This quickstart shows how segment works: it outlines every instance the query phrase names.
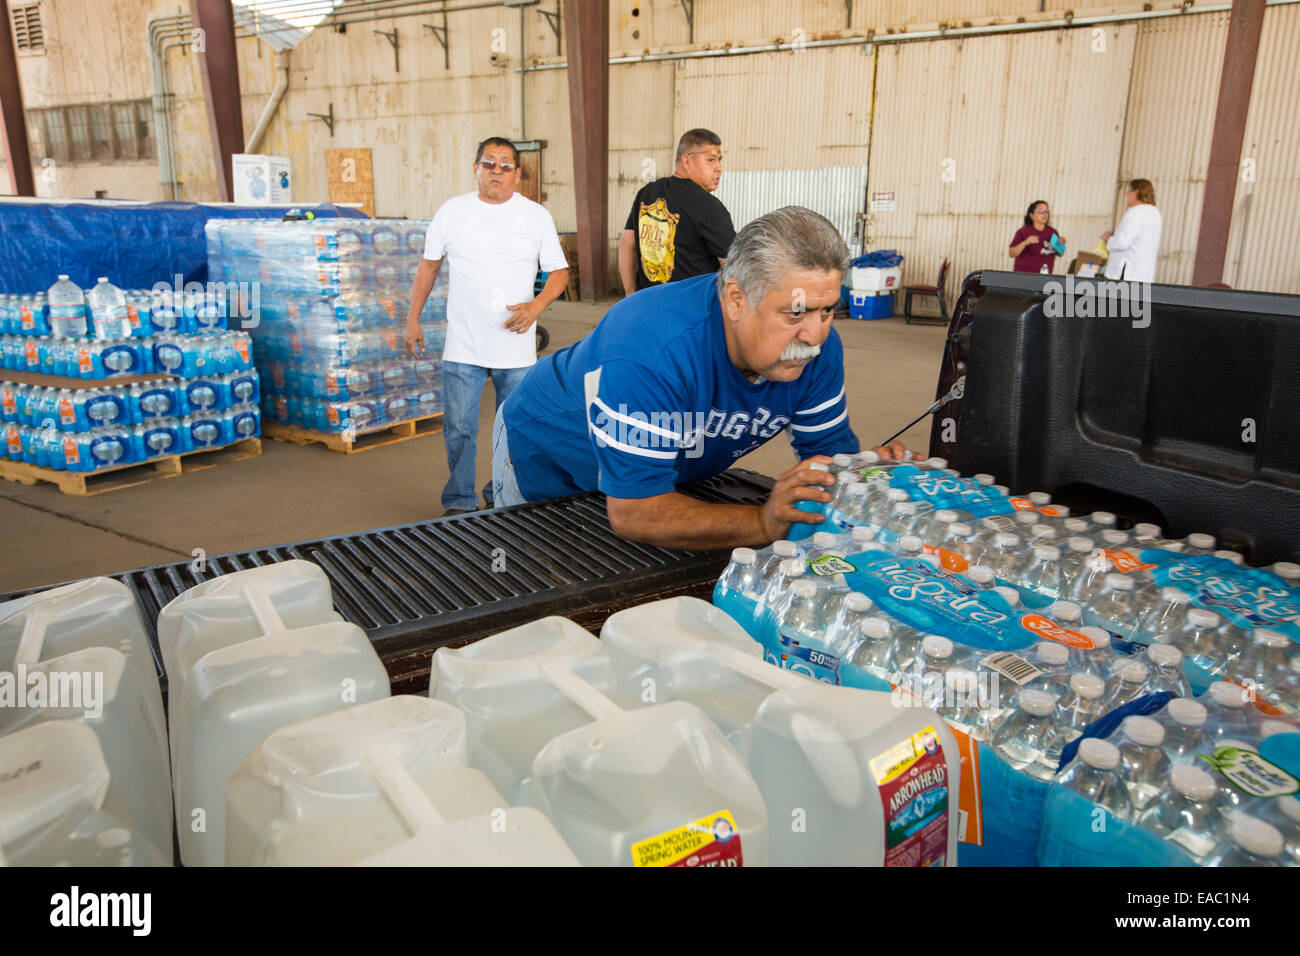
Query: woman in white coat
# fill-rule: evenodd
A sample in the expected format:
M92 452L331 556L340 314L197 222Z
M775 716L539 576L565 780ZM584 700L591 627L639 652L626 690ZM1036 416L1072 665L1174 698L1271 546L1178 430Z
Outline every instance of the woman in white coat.
M1151 182L1145 179L1132 179L1127 194L1127 210L1115 230L1107 230L1102 235L1102 240L1107 240L1109 256L1104 275L1109 279L1153 282L1162 227L1161 215L1155 204L1155 193Z

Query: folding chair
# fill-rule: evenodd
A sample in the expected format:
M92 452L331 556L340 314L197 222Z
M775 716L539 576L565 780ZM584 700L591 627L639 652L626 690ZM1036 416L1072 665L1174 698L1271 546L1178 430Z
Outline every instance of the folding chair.
M933 286L917 284L903 286L905 294L904 313L908 324L912 324L914 318L911 311L913 295L922 296L936 296L940 313L939 317L923 316L915 316L918 322L947 324L949 320L945 288L946 278L949 267L949 261L946 257L939 271L937 283Z

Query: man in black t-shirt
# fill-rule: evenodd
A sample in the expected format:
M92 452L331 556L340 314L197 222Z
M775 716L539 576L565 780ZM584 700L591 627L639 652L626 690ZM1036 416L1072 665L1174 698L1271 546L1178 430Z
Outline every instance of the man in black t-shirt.
M619 270L626 295L649 286L719 271L735 234L727 208L711 194L720 182L722 157L721 139L707 129L691 129L679 139L674 174L646 184L636 196L619 245Z

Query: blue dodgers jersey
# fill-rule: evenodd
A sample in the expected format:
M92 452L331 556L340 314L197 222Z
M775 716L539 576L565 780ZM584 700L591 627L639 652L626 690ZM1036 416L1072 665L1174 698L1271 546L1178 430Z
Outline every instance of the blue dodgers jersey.
M714 477L788 427L800 461L815 454L856 453L860 445L848 422L841 340L832 328L821 352L793 382L749 382L730 360L725 345L723 321L713 274L645 289L616 304L585 339L540 361L503 404L511 457L521 493L532 502L595 489L617 498L646 498L674 490L675 486Z

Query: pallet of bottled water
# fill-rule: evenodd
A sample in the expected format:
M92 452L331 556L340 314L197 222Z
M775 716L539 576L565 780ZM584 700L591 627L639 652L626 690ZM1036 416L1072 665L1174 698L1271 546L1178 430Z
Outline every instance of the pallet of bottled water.
M404 340L411 292L420 263L428 220L320 220L305 222L214 220L206 224L210 275L241 288L254 282L260 293L259 320L253 331L254 356L264 382L263 411L268 421L321 432L364 431L441 413L441 355L446 333L446 271L442 272L419 316L426 353L415 358L406 352Z
M1041 491L1015 496L988 475L962 477L941 460L882 462L867 454L837 457L827 468L836 478L830 505L803 505L825 520L792 526L791 537L762 550L738 549L715 589L714 601L745 627L770 662L829 684L890 691L901 705L920 702L945 717L964 752L981 767L979 783L967 797L959 852L963 863L1032 865L1037 858L1049 786L1083 739L1098 736L1106 721L1173 698L1207 707L1240 695L1251 718L1290 728L1294 739L1300 700L1300 567L1288 562L1252 569L1235 552L1219 550L1212 535L1196 533L1175 541L1150 524L1122 530L1115 515L1104 512L1076 516Z

